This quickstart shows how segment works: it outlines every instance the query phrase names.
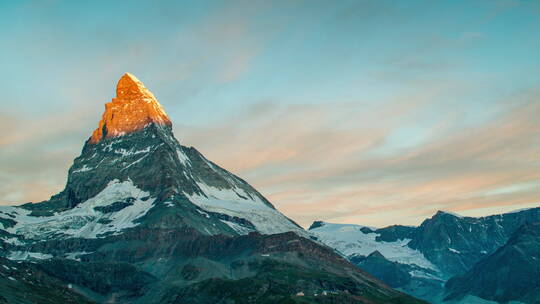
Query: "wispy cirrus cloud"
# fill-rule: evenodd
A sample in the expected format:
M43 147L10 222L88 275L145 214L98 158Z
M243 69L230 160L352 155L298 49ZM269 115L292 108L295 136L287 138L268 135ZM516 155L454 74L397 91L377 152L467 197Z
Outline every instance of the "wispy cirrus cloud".
M93 2L54 1L1 4L0 32L5 41L0 51L2 94L0 115L0 204L43 200L63 187L67 169L98 121L104 104L113 96L115 81L126 71L136 74L158 97L174 122L177 137L184 143L199 148L206 156L250 181L289 216L305 225L316 219L366 224L416 223L439 208L474 214L495 212L538 202L538 91L526 91L539 83L536 50L540 47L534 33L538 32L538 4L525 1L483 1L454 4L419 1L315 1L244 1L209 3L195 1L125 4L110 2L108 11Z
M393 102L374 113L350 104L336 104L332 107L307 105L283 108L262 105L219 124L203 129L182 129L184 142L200 147L211 159L245 177L262 191L284 212L305 225L316 219L377 225L384 223L400 222L412 224L440 209L473 213L477 210L497 206L505 210L540 201L540 159L540 143L536 135L540 130L540 104L538 91L508 100L506 108L495 118L479 125L456 128L452 127L457 117L452 116L436 125L430 138L413 146L384 153L378 153L390 135L408 121L415 119L415 113L423 102ZM394 123L378 124L376 120L385 118ZM516 187L524 182L528 187ZM509 188L515 191L503 191Z

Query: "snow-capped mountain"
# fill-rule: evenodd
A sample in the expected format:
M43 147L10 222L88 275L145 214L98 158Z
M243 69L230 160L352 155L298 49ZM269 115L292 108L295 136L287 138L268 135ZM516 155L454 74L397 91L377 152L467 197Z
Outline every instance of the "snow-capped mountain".
M337 250L347 257L360 256L367 256L372 253L377 251L385 257L386 259L404 264L416 265L416 266L437 271L437 267L427 260L424 255L420 252L407 246L411 239L406 238L402 238L391 241L384 241L380 239L381 233L376 229L364 226L349 224L320 223L314 228L310 227L309 231L319 240L325 244Z
M524 210L482 217L467 217L447 212L439 211L433 217L422 222L408 246L418 250L424 254L426 258L439 267L448 277L461 274L469 269L482 259L491 254L507 242L511 235L524 224L538 222L540 221L540 208L532 208Z
M244 234L255 231L267 234L291 231L304 235L303 229L276 210L270 202L243 180L209 161L194 148L180 145L173 135L170 121L155 97L132 74L125 74L120 80L117 87L117 97L107 104L102 120L69 170L67 185L63 191L48 201L37 204L28 204L21 207L0 207L0 218L14 222L3 227L7 232L28 239L48 237L77 237L90 238L119 233L123 230L143 223L147 225L165 225L160 217L151 217L154 213L175 214L181 211L183 218L166 223L171 227L191 226L203 234Z
M47 289L61 290L50 299L68 303L84 297L80 302L117 303L268 303L292 302L301 299L304 304L338 300L344 303L423 303L386 286L359 269L329 248L311 240L306 231L275 209L271 203L245 181L208 160L194 148L180 145L172 133L172 123L153 94L133 75L125 74L118 83L116 97L106 105L103 117L69 170L66 187L63 191L40 203L0 207L0 261L6 261L6 265L15 262L37 273L46 281L35 283L35 293L23 299L14 290L2 295L6 300L17 298L20 303L40 303L37 299L48 298ZM0 272L0 281L28 291L27 276L9 268L9 272Z
M457 276L451 285L456 291L460 281L459 276L466 272L479 267L486 261L494 260L493 256L506 243L513 234L524 226L540 222L540 207L508 213L476 218L462 216L448 212L440 211L417 227L401 226L397 225L379 229L357 225L327 223L318 221L313 223L309 230L318 240L333 248L358 266L390 285L418 297L437 303L445 299L444 282L452 277ZM528 277L527 273L514 266L516 277ZM466 301L472 301L470 297L464 297L465 293L453 292ZM484 295L480 291L475 294Z
M392 226L381 229L351 224L336 224L317 221L309 228L309 232L319 241L336 250L356 265L392 287L397 288L421 298L430 299L432 293L439 293L442 289L444 282L444 274L419 251L408 246L412 239L415 227L401 226Z

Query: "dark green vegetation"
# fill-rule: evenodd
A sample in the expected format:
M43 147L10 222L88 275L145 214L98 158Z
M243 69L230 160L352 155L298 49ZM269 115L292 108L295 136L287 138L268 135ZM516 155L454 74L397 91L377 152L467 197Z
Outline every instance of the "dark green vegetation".
M417 300L397 295L391 296L373 292L374 289L364 285L358 285L351 277L329 275L327 272L310 269L268 259L256 262L251 262L246 266L257 273L255 276L237 280L218 278L208 279L187 287L170 290L162 299L162 303L228 303L232 301L236 303L364 303L378 303L382 301L386 303L417 303Z
M412 297L392 290L373 279L328 248L301 237L292 232L272 235L263 235L256 233L234 237L221 235L213 236L202 235L192 229L170 230L135 228L121 235L94 240L85 244L85 249L93 252L80 256L80 261L56 258L15 265L29 265L33 271L32 277L47 278L39 284L18 284L20 292L7 289L3 295L9 295L11 300L29 292L29 299L9 303L50 303L39 301L40 297L63 298L59 303L86 303L82 302L71 302L82 298L71 290L75 290L93 301L104 302L114 299L117 303L402 303L422 303ZM82 240L67 240L41 243L40 249L58 255L62 248L70 249ZM70 284L73 289L66 288Z
M0 257L0 303L21 304L29 303L52 304L64 303L69 304L86 304L95 303L78 294L68 287L68 283L57 278L48 275L44 272L36 265L29 263L15 263Z
M80 262L71 260L59 259L52 259L41 262L38 266L46 273L55 276L67 282L72 282L73 284L86 287L95 292L101 294L107 294L115 292L121 292L127 296L132 297L141 296L143 291L143 287L158 280L148 273L141 271L131 264L119 262Z

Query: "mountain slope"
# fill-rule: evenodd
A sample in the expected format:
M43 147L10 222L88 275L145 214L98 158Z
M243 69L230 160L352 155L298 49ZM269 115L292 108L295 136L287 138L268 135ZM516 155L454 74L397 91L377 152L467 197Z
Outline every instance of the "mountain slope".
M29 263L16 263L4 258L0 258L0 304L14 303L21 304L33 303L54 304L58 303L75 304L88 304L93 303L77 293L73 291L67 283L48 275L39 269L36 265Z
M358 256L367 256L377 251L391 261L398 262L403 264L414 265L428 270L437 271L437 267L424 257L422 253L406 246L412 240L403 236L396 237L395 234L391 237L387 235L387 230L371 228L352 224L337 224L318 222L318 225L313 225L309 228L309 232L322 242L330 247L334 248L345 256L349 257Z
M0 207L0 256L34 265L44 274L69 286L92 301L103 303L275 303L294 302L309 303L332 302L338 297L348 303L422 303L413 298L390 288L365 273L327 247L310 240L304 230L282 214L267 200L246 182L208 160L193 148L180 145L172 133L171 122L153 95L133 75L125 74L117 85L117 97L107 104L101 121L70 168L65 189L47 201L15 207Z
M334 224L317 221L309 228L309 232L321 242L333 248L344 256L354 264L392 287L421 298L431 300L432 296L442 292L444 282L440 270L425 257L422 253L407 246L414 234L416 228L405 226L391 226L379 229L349 224Z
M511 235L524 225L540 221L540 207L508 213L477 218L460 216L452 213L440 211L431 218L426 220L418 227L412 227L395 225L380 229L348 224L331 224L318 221L313 223L309 230L318 240L334 249L346 257L353 263L393 287L404 291L417 297L434 302L439 302L444 291L443 284L450 278L462 274L488 257L507 242ZM516 268L516 280L519 275L519 268Z
M477 218L471 217L465 217L440 211L431 218L424 221L415 232L414 236L408 246L421 252L448 277L460 274L468 270L476 263L502 246L517 229L524 224L540 221L540 208L533 208L514 212Z
M540 223L535 223L524 225L513 234L506 244L478 263L462 276L458 276L449 280L446 285L449 300L462 298L467 295L474 295L485 299L499 302L518 301L525 303L537 303L540 298L540 282L538 278L540 274Z

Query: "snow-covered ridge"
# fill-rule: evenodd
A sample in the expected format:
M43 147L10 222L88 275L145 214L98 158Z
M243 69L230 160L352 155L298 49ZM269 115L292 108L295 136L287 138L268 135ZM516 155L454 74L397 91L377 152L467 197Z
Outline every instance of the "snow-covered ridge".
M119 154L123 156L129 156L143 153L147 153L150 151L151 147L146 147L146 148L141 150L137 150L129 149L131 150L123 149L118 149L114 150L114 153Z
M448 214L458 218L463 218L465 217L457 213L449 211L441 210L438 211L441 213Z
M117 180L109 182L107 187L95 196L71 209L62 212L58 212L51 216L45 216L39 217L30 215L30 211L19 207L5 206L0 206L0 217L13 220L17 223L12 227L2 227L9 233L22 236L27 239L41 239L49 237L56 237L97 238L105 234L117 234L124 229L137 226L136 220L144 215L152 208L155 198L150 197L148 192L140 190L129 180L121 182ZM105 208L119 202L124 205L120 208L109 211Z
M195 194L191 195L184 193L192 203L207 211L211 212L220 213L235 217L243 218L251 222L260 233L267 234L272 234L292 231L302 236L308 235L303 229L297 226L277 210L264 203L260 198L250 195L240 188L224 189L219 189L199 182L197 184L204 193L204 195ZM248 234L250 230L229 221L223 221L240 234Z
M375 251L379 251L388 260L405 264L415 265L420 267L437 271L437 267L427 260L422 253L407 246L411 239L404 239L393 242L377 241L376 238L379 234L375 232L370 232L366 233L360 230L366 226L347 224L334 224L324 223L324 225L308 230L320 241L328 246L337 250L344 255L349 257L355 255L367 256Z

